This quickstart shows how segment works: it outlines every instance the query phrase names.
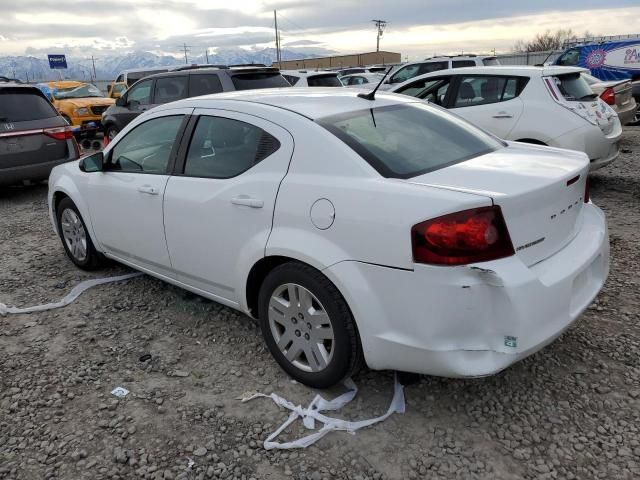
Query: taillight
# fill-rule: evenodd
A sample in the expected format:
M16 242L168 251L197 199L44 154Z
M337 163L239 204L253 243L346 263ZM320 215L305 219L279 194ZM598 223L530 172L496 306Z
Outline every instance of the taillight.
M590 199L590 184L589 177L586 178L585 186L584 199L584 203L589 203Z
M72 130L70 126L54 128L48 128L43 130L43 133L48 136L57 140L66 140L74 138Z
M613 88L609 87L610 88L607 88L601 93L600 97L603 101L609 105L615 105L615 93Z
M414 225L411 232L412 238L413 257L415 262L436 265L460 265L493 260L510 256L515 253L502 212L499 206L491 206L472 209L446 215Z

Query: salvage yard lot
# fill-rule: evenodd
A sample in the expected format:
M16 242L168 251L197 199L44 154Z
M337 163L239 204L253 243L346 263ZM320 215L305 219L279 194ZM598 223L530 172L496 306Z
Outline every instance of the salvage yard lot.
M333 432L314 446L301 451L264 451L262 441L289 416L266 399L243 404L237 398L250 391L274 392L296 403L307 404L315 392L292 381L281 371L265 347L257 325L239 313L146 276L123 283L96 287L66 308L43 313L0 317L0 479L157 478L317 479L328 478L484 478L640 479L640 186L640 127L627 127L623 139L624 152L616 162L592 175L591 197L608 215L612 249L610 277L596 301L564 336L544 350L496 376L482 379L458 380L427 377L406 388L407 412L354 435ZM80 271L67 259L46 215L46 186L0 190L0 302L24 307L56 300L83 279L127 273L127 268L116 265L91 275ZM360 388L359 396L339 414L355 420L377 416L385 411L394 389L392 373L364 371L354 379ZM109 393L118 386L132 392L120 401ZM291 440L309 432L295 427L284 436ZM149 352L152 360L141 362L140 357ZM334 397L340 389L325 393Z

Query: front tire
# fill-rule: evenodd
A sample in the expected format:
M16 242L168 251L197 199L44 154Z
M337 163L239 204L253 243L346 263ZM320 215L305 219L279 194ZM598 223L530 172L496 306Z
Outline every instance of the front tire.
M320 272L309 266L296 262L290 262L277 267L267 275L261 287L259 295L259 320L263 336L271 353L282 368L297 381L314 388L328 388L357 372L362 364L362 351L353 317L343 297L331 281Z
M75 265L84 270L94 270L104 265L106 259L101 253L96 250L91 239L80 213L71 199L67 197L60 201L56 210L57 225L64 249L67 255Z

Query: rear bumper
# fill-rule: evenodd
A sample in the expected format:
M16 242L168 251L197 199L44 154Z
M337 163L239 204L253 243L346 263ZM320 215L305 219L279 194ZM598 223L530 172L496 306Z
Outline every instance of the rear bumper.
M602 288L609 270L609 248L607 227L604 215L595 205L584 205L583 225L577 236L566 246L551 257L529 268L516 256L475 266L449 267L415 266L413 271L394 269L356 262L342 262L324 270L344 295L352 310L357 323L367 364L373 369L389 369L450 377L474 377L494 374L539 350L557 338L574 322Z
M612 131L606 136L598 127L585 122L584 126L567 133L550 141L548 145L556 147L580 151L586 153L591 162L590 169L592 171L602 167L614 161L619 156L620 141L622 134L622 127L619 119L617 119Z
M633 98L629 103L624 109L616 110L616 112L622 125L625 125L633 121L638 105Z
M73 157L66 158L29 165L5 168L0 168L0 186L6 186L20 183L25 180L33 180L35 181L44 180L48 178L52 169L56 166L77 159Z

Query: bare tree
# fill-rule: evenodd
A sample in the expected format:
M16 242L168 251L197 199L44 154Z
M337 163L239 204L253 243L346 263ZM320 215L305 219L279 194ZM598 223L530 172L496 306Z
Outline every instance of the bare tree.
M530 52L554 50L558 50L562 48L564 43L568 40L573 40L577 38L577 35L570 29L559 29L554 32L548 30L543 33L536 34L534 38L529 41L519 40L515 43L512 49L515 52ZM584 36L590 36L590 32L585 32Z

